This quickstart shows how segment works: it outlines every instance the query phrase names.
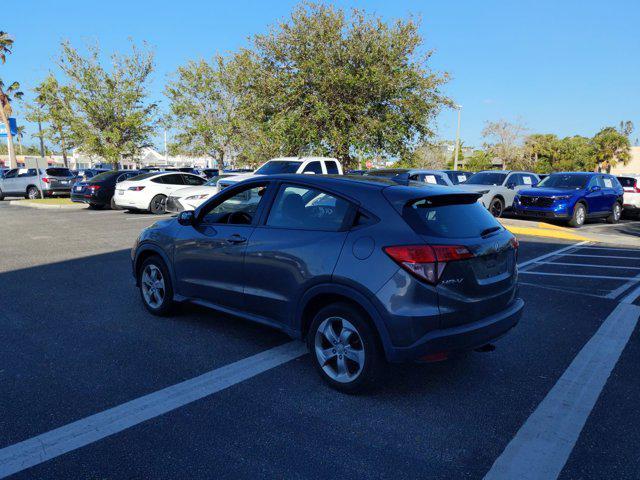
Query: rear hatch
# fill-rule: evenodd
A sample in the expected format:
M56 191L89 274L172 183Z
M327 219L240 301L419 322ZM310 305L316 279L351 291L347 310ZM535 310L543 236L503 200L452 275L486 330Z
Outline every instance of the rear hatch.
M433 280L438 297L442 329L476 321L505 309L515 296L517 288L517 240L477 201L478 195L454 189L434 187L432 192L420 192L415 187L413 195L398 190L412 187L390 187L385 190L385 195L411 227L434 251L435 273Z
M74 176L71 171L67 168L56 168L54 167L45 169L45 173L42 177L42 181L46 184L48 188L53 189L70 189L73 181Z

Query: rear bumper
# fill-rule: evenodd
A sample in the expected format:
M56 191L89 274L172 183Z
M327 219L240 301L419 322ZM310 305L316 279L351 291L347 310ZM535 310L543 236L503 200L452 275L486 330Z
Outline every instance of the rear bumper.
M408 347L400 347L392 346L387 348L387 357L390 361L397 362L416 360L426 355L441 353L453 354L471 350L491 342L504 335L518 323L522 315L524 301L520 298L515 298L507 308L497 313L478 321L449 328L435 330L428 333L416 342Z
M45 188L42 190L44 195L68 195L72 192L70 187L55 187L53 188Z
M100 196L85 194L80 194L72 193L70 197L71 201L76 203L80 203L96 205L110 205L110 199L106 200Z

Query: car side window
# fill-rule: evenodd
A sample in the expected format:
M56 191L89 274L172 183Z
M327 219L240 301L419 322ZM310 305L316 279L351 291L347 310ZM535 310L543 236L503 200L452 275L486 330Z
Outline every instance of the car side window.
M522 185L521 175L516 173L515 173L508 175L508 176L505 181L504 185L507 186L513 185L516 186Z
M184 182L185 185L197 186L201 185L205 183L205 180L201 178L194 175L182 175Z
M600 186L599 182L598 181L598 176L592 176L588 184L588 188L591 188L596 186Z
M17 174L18 170L19 169L12 169L7 172L4 177L5 179L8 178L15 178Z
M266 225L273 227L305 230L328 231L339 231L346 228L346 223L351 214L352 204L348 201L320 190L307 187L283 185L280 189L275 199L267 220Z
M31 176L29 174L29 169L19 169L18 171L18 175L16 175L20 178Z
M219 202L215 202L211 207L206 209L202 218L202 222L206 224L249 224L253 223L256 213L269 184L254 184L234 193L233 195Z
M327 171L327 174L339 174L339 171L337 162L331 160L329 161L325 161L325 167Z
M166 175L162 177L163 181L164 184L177 185L184 185L185 183L183 179L183 175L179 174L172 174L170 175Z
M604 188L608 188L610 189L614 188L614 183L611 177L607 176L603 176L602 180L603 182Z
M323 173L322 169L322 165L320 161L310 161L304 168L303 173L311 172L317 174L321 174Z

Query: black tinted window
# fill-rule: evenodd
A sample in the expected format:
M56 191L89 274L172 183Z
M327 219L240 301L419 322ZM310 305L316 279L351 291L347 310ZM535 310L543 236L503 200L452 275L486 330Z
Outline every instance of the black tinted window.
M205 180L200 177L198 177L194 175L183 175L184 183L185 185L196 186L201 185L205 183Z
M312 172L316 174L323 174L322 169L321 162L317 161L312 161L306 165L303 171L303 173L308 172Z
M479 172L469 177L465 182L466 184L481 185L502 185L508 174L501 172Z
M9 170L4 176L4 178L12 178L16 177L18 170L16 169L11 169L13 170Z
M422 199L404 206L403 216L417 233L436 237L449 238L467 238L478 237L488 229L501 226L496 219L482 205L475 201L468 203L459 203L440 205L435 204L429 199Z
M623 187L635 187L635 186L636 179L631 177L618 177L618 180Z
M64 177L69 177L73 176L73 175L69 169L65 168L47 168L46 170L46 174L51 176Z
M305 187L291 186L285 186L280 189L275 200L267 221L267 225L277 227L307 230L338 231L344 227L345 221L350 211L351 204L347 201L322 191Z
M585 187L590 178L588 175L572 174L562 174L551 174L539 183L539 187L557 188L564 189L581 189ZM593 185L597 185L597 181L596 177L593 177Z
M294 161L269 161L259 168L255 173L260 174L267 174L265 175L273 174L296 173L302 162Z
M205 214L203 221L208 224L251 224L253 221L261 201L267 188L266 184L261 184L248 187L213 205Z
M327 174L339 174L338 164L334 161L325 161L325 166L327 170Z

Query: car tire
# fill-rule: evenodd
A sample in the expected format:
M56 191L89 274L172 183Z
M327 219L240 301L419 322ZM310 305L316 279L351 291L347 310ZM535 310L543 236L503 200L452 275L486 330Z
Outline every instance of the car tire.
M577 203L574 208L572 216L568 223L571 227L578 228L582 226L585 222L587 213L585 205L581 203Z
M501 217L504 212L504 203L502 199L498 197L494 197L491 201L489 205L489 211L493 216L497 218Z
M612 224L618 223L621 217L622 213L622 207L619 202L615 202L612 208L612 212L611 213L606 219L607 223Z
M164 316L170 313L174 305L173 296L173 289L170 276L167 268L163 260L158 256L154 255L146 259L140 267L138 273L138 281L141 298L143 303L148 311L154 315L160 316Z
M120 210L120 208L115 202L115 198L112 196L110 200L110 204L109 205L111 210Z
M32 186L27 189L25 198L32 200L41 198L40 197L40 192L38 188L34 186Z
M155 195L152 199L149 206L149 210L153 215L158 215L166 213L166 201L167 197L164 195Z
M346 393L357 393L373 385L378 376L383 360L377 335L367 318L356 308L346 303L335 303L322 308L315 316L311 324L307 337L307 343L312 361L319 374L328 385L337 390Z

